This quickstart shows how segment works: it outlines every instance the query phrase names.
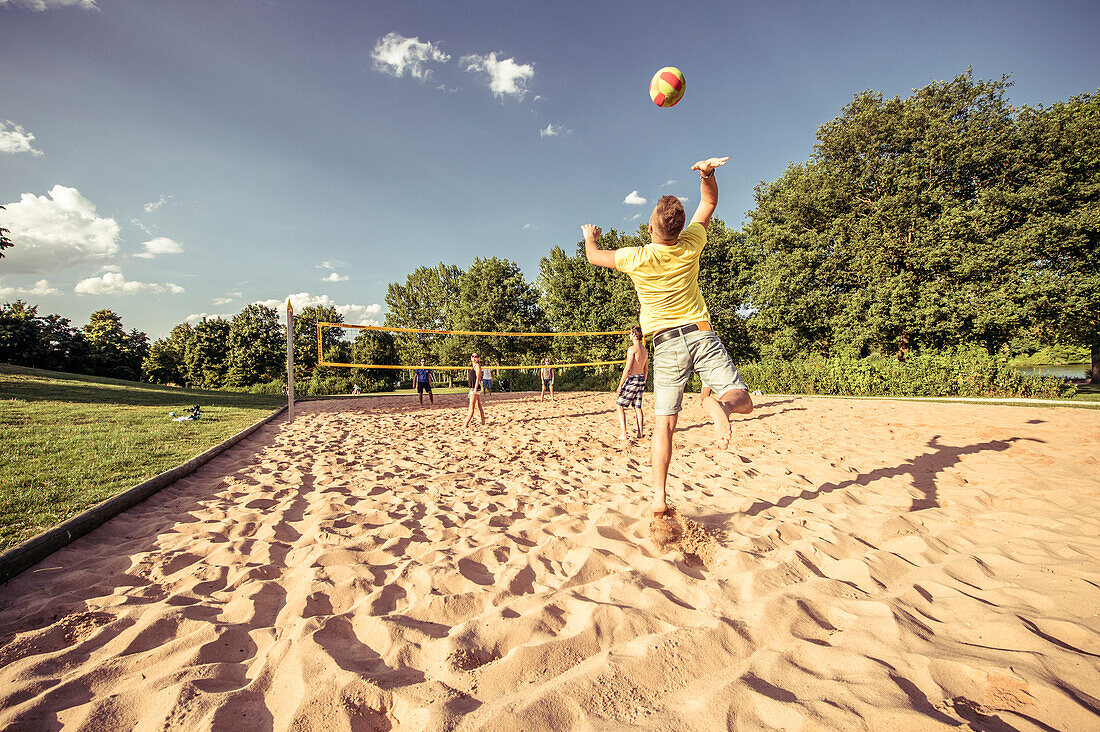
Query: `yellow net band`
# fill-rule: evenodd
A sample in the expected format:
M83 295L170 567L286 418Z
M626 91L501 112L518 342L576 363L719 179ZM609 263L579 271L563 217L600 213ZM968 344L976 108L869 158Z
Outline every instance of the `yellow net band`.
M535 333L438 330L343 324L339 323L317 322L317 335L318 366L399 370L415 370L421 368L442 371L459 371L470 368L469 364L454 366L384 365L376 364L359 364L327 361L323 358L321 332L323 327L348 328L381 331L436 334L494 336L541 336L545 337L566 336L590 336L623 335L630 334L629 330L616 331ZM512 370L546 368L559 368L605 365L619 365L627 363L625 358L620 360L594 361L579 363L511 365L499 365L485 364L491 368L499 370Z
M384 365L368 364L360 364L333 362L324 361L317 365L322 366L401 370L411 370L424 369L436 371L455 370L465 370L470 368L469 364L458 366ZM613 361L596 361L579 363L518 365L500 365L485 364L483 365L494 370L513 370L526 369L578 367L582 366L626 364L626 359Z
M343 324L339 323L317 322L318 332L322 326L329 327L361 329L370 330L415 333L467 335L492 336L538 336L545 337L568 336L586 336L625 335L629 334L630 330L590 332L507 332L470 331L450 330L438 330L392 327Z

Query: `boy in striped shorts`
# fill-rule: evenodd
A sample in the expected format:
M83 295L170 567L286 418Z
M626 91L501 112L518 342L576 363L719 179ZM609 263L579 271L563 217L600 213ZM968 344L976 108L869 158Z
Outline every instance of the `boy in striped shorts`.
M630 333L632 344L629 349L617 392L616 402L620 427L619 440L628 440L625 409L632 406L635 411L637 431L635 436L641 439L643 432L642 396L648 375L648 353L644 344L643 335L639 326L634 325Z

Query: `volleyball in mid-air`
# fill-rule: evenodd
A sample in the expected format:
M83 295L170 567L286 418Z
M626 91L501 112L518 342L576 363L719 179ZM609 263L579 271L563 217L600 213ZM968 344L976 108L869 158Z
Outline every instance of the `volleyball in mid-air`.
M656 72L651 81L650 88L650 96L654 103L662 107L671 107L678 103L684 94L686 83L684 76L678 68L672 67L664 67Z

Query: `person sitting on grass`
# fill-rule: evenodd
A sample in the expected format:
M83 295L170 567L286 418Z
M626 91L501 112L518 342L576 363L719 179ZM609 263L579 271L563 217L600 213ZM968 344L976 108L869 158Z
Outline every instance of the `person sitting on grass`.
M630 276L641 305L640 322L644 334L653 334L656 420L652 441L654 499L650 510L659 517L668 511L666 483L678 413L681 409L684 388L694 370L711 391L701 400L705 410L714 422L715 440L720 449L728 448L731 432L729 417L732 413L749 414L754 407L747 388L720 339L711 329L709 313L698 284L699 259L706 242L706 231L718 201L718 189L714 173L729 157L702 159L691 168L700 172L700 203L686 229L683 205L674 195L660 198L649 220L650 245L601 251L596 243L602 231L591 223L582 226L587 260L592 264L622 271Z
M642 397L648 375L648 353L644 344L643 335L639 326L631 327L630 336L632 344L629 349L621 378L618 386L616 403L620 427L619 440L628 440L625 409L633 406L636 420L636 437L640 439L643 433Z

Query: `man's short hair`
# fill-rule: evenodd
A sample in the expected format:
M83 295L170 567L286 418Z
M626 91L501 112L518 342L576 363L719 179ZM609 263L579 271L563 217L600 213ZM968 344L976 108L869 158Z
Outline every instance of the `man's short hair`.
M631 327L630 336L638 340L642 340L643 336L640 326L635 325Z
M686 216L682 203L676 196L667 195L660 198L655 207L655 223L661 235L665 237L677 237L684 227Z

